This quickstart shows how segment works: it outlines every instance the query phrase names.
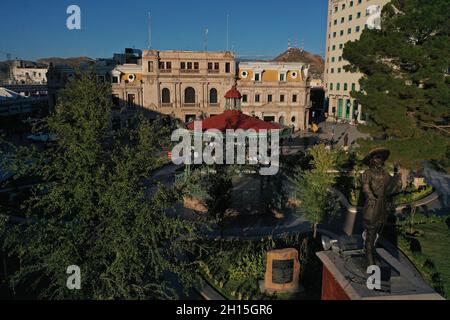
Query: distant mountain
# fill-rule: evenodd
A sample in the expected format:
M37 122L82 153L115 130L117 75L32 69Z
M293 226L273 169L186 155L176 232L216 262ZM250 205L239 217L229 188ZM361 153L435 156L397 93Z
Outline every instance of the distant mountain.
M325 66L325 60L320 56L298 48L291 48L286 51L274 59L273 61L282 62L299 62L311 65L310 66L310 71L313 77L317 77L323 79L324 70Z
M36 61L39 63L49 65L53 62L53 65L67 65L72 67L76 67L80 66L80 64L84 62L91 63L95 62L95 59L88 57L83 56L81 57L61 58L57 57L43 58Z
M0 82L5 81L8 79L9 67L9 65L7 61L2 61L4 62L0 62Z

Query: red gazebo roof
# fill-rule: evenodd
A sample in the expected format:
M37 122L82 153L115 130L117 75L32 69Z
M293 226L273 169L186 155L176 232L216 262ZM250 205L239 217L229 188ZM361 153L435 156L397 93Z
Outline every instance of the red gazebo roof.
M236 88L236 86L233 86L232 89L231 89L225 94L225 98L230 99L241 99L242 95L241 94Z
M281 126L277 124L266 122L257 118L243 114L240 110L225 110L222 114L205 119L202 122L202 129L205 130L213 129L217 129L223 132L229 129L237 130L239 129L246 130L250 130L252 129L258 132L261 130L270 130L281 129ZM194 130L194 123L191 123L186 126L190 130Z

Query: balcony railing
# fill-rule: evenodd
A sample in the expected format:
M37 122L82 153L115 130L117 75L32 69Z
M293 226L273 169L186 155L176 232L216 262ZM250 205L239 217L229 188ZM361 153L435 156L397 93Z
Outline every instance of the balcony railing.
M212 69L208 69L208 73L213 73L217 74L220 73L220 70Z
M180 72L183 73L200 73L200 70L198 69L181 69Z
M160 73L171 73L172 71L172 69L160 69Z
M200 106L200 104L198 103L183 103L183 107L188 108L195 108Z
M165 108L172 108L173 107L173 103L162 103L161 106Z

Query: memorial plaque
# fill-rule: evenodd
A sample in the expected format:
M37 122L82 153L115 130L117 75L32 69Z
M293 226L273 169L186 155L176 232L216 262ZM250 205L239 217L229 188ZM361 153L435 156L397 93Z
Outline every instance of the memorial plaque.
M272 271L272 282L276 284L287 284L292 282L293 280L294 266L294 259L290 259L292 260L273 260Z
M299 284L300 266L298 258L298 251L293 248L286 248L288 249L274 250L267 252L267 260L265 278L260 290L263 292L269 293L282 292L298 292L300 288Z

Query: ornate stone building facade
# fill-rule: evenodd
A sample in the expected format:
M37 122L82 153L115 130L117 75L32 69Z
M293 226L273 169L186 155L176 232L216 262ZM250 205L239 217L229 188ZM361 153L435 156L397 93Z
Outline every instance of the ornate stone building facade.
M113 99L117 113L113 122L125 125L127 114L139 107L156 114L168 115L185 122L221 114L226 108L225 94L235 85L242 93L242 111L264 120L276 122L300 130L308 129L309 91L308 66L300 63L254 62L237 63L234 54L230 52L167 51L126 49L124 54L116 54L113 59L101 60L94 65L94 69L100 81L111 83ZM63 87L66 80L73 76L73 69L64 66L52 67L49 72L49 87L51 104L55 104L58 90Z

